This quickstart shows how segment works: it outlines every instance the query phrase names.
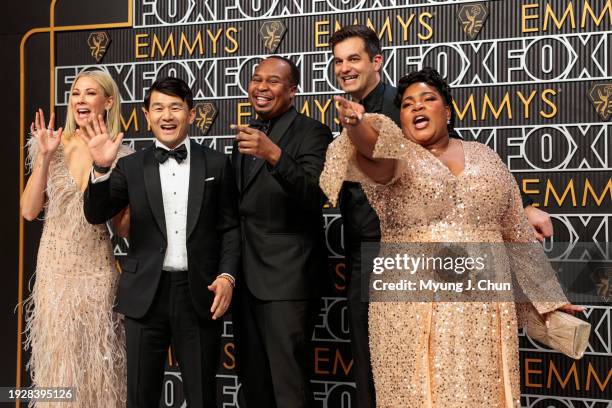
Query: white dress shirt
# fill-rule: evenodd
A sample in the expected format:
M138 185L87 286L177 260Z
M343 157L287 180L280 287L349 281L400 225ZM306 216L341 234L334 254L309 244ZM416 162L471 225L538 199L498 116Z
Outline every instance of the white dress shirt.
M174 158L170 157L163 163L159 164L159 168L168 243L162 269L169 271L184 271L188 270L188 262L186 241L187 227L187 212L189 185L190 165L190 145L188 136L181 145L185 145L187 149L187 158L179 164ZM155 142L156 146L169 150L171 150L157 140Z

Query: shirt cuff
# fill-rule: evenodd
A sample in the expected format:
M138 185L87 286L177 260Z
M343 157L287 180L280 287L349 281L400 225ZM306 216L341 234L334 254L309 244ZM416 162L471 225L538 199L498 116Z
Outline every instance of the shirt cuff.
M91 182L94 184L102 182L108 180L110 177L112 170L98 177L95 177L95 174L93 169L92 167L91 174Z

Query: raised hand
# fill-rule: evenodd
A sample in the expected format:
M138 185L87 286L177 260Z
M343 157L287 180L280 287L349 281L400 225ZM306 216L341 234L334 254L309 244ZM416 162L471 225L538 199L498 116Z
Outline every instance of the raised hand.
M31 134L35 137L38 143L39 153L44 156L50 156L56 151L60 143L63 129L60 127L57 132L54 131L55 117L54 113L51 113L50 119L47 126L45 123L45 116L41 108L36 113L34 122L31 123L30 130Z
M355 102L350 101L343 97L339 96L334 96L334 100L336 101L336 105L338 112L339 119L343 127L344 126L354 126L360 124L362 119L365 112L365 108L361 105Z
M230 125L231 128L238 131L236 138L238 142L238 148L241 154L251 155L269 162L270 164L275 165L278 161L281 154L281 150L266 134L259 130L251 127L239 125Z
M118 134L114 141L110 138L102 115L98 115L92 122L88 123L84 131L80 129L76 132L89 148L90 153L95 164L101 167L110 167L115 160L117 156L119 148L123 139L123 133Z

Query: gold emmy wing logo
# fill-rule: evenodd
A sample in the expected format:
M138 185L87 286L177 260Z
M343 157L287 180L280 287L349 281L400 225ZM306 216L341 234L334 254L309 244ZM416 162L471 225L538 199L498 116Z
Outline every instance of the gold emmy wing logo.
M103 32L94 32L89 35L88 39L88 43L92 57L94 57L98 63L101 61L105 54L111 41L109 36L106 32L102 31Z
M273 21L268 21L263 24L260 29L260 34L264 42L264 46L271 52L274 52L280 43L286 31L286 27L284 26L283 22L279 20Z
M612 116L612 82L607 84L597 84L592 87L589 93L589 97L591 100L597 112L604 121L608 121Z
M208 102L203 103L199 103L195 105L196 115L196 126L199 128L203 135L206 135L210 129L217 115L218 111L214 103Z
M488 8L483 4L478 4L464 5L459 8L458 17L462 25L464 31L469 38L473 40L478 36L489 14Z

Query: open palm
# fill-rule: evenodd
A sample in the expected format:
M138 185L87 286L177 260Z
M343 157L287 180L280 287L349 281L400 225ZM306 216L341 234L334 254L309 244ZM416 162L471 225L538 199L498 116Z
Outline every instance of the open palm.
M87 144L94 163L102 167L110 167L116 158L123 138L123 133L119 133L113 141L109 135L101 114L95 119L85 127L85 131L79 129L77 132L83 141Z
M39 109L35 116L35 120L31 125L30 130L32 135L36 138L38 145L40 154L45 155L52 155L57 149L61 141L62 129L61 126L56 133L54 129L55 116L52 112L48 125L45 125L45 119L43 109Z

